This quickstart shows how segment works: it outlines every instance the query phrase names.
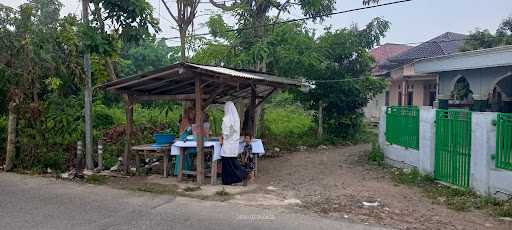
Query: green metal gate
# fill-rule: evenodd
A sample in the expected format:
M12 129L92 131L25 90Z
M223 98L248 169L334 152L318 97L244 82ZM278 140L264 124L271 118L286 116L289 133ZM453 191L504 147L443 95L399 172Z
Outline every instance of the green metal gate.
M496 167L503 169L512 170L512 114L501 113L497 115L497 119L496 126L497 124L496 146Z
M435 158L435 168L434 175L436 179L461 187L469 187L471 150L471 112L463 110L444 110L438 109L436 115L436 135Z

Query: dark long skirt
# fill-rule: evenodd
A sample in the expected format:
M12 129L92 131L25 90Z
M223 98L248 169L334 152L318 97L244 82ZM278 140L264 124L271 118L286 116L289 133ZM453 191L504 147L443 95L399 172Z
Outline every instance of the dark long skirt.
M222 157L222 183L225 185L229 185L242 182L246 179L248 175L248 171L244 168L241 165L237 157Z

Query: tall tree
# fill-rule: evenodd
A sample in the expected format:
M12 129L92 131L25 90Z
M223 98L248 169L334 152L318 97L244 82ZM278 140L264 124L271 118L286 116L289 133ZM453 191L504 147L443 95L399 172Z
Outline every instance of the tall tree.
M258 44L274 27L264 26L271 22L278 22L282 13L288 13L294 8L298 8L304 16L313 17L314 21L324 19L326 14L332 13L335 9L336 0L315 0L311 1L299 0L286 0L282 1L274 0L245 0L235 1L230 4L226 4L226 1L209 0L212 5L225 11L232 13L237 20L237 27L251 28L251 30L238 32L238 35L244 40L243 44L247 47L258 46ZM264 52L260 56L256 61L254 68L261 71L267 71L267 63ZM367 5L380 2L377 0L363 0L363 4ZM271 18L271 12L278 12Z
M143 38L151 35L150 28L157 32L159 31L158 22L153 16L153 7L145 0L91 0L83 0L83 18L82 33L84 56L84 66L86 70L85 113L86 156L87 168L92 168L92 151L93 147L92 142L92 88L88 87L91 81L90 74L90 61L88 61L88 53L92 53L105 58L105 66L108 73L112 80L117 79L111 59L118 52L118 42L131 43L139 43ZM127 171L127 167L129 147L126 148L124 157L125 165L125 171ZM90 3L93 5L92 24L89 24L89 8ZM105 22L109 22L108 26Z
M145 0L92 0L90 6L92 14L91 20L92 24L84 26L83 31L83 35L87 42L85 48L101 58L105 58L104 65L111 79L114 80L118 78L114 66L115 58L119 57L121 50L122 44L132 45L140 43L144 40L153 37L152 32L158 33L160 29L158 21L153 15L153 8L149 2Z
M165 0L161 0L165 7L168 12L177 25L180 37L181 58L181 62L186 62L187 60L186 53L186 49L187 33L195 18L197 14L197 10L201 0L176 0L176 10L175 14L167 4Z
M52 79L64 79L53 81L74 82L72 79L80 78L81 70L76 71L77 64L81 65L77 54L78 46L69 39L73 37L73 30L63 30L70 25L74 26L76 21L71 17L58 18L62 4L56 0L31 0L15 9L0 5L0 48L4 51L0 56L0 75L5 76L9 89L9 134L7 148L6 170L10 170L13 165L13 158L15 154L19 121L23 121L23 126L35 130L40 126L40 113L45 104L41 101L47 93L44 85ZM30 144L18 146L23 154L38 154L41 150Z
M247 48L243 46L241 40L217 15L208 24L211 33L218 39L206 42L195 54L193 60L205 64L219 64L223 63L240 68L247 68L253 65L259 57L264 57L267 63L268 71L289 78L303 77L317 82L315 88L306 93L297 93L305 106L309 109L315 110L319 108L322 101L325 116L324 129L331 137L350 137L356 133L361 123L361 110L373 96L382 91L386 85L385 81L369 77L373 60L367 51L378 43L390 26L388 22L377 17L360 30L356 27L340 29L334 31L328 30L316 39L313 32L300 23L290 23L278 25L265 36L257 45Z

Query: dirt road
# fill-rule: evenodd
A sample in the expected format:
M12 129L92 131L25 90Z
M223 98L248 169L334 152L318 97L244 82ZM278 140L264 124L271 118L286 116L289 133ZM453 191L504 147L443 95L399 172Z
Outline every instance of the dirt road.
M367 165L367 154L370 148L369 144L353 146L332 148L324 150L312 149L300 152L285 154L278 158L271 158L263 159L256 182L261 185L260 192L283 197L293 197L302 201L301 207L306 210L336 219L348 219L355 222L380 224L401 229L512 229L512 222L501 222L481 211L459 212L449 209L444 206L433 204L432 200L424 197L418 188L397 184L392 181L388 173L381 167ZM364 206L362 202L369 204L379 203L377 206ZM269 191L268 186L272 187Z

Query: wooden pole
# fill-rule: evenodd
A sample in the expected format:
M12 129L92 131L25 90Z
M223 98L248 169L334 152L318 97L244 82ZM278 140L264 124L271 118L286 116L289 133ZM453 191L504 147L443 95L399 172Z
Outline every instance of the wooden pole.
M98 141L97 151L98 155L98 170L103 171L103 145L102 141Z
M78 175L81 171L82 156L83 152L83 145L82 141L78 141L77 143L76 156L75 162L76 166L75 174Z
M130 154L131 150L131 144L133 125L133 100L131 96L127 96L125 97L126 109L126 120L127 122L125 132L125 146L123 158L123 162L124 170L125 174L128 174L130 170L129 159Z
M86 161L86 167L90 170L94 169L94 165L92 156L93 154L93 144L92 121L92 97L91 62L90 55L87 51L84 55L85 86L84 92L85 98L85 106L84 110L85 118L85 139ZM82 0L82 20L85 25L89 25L89 18L88 20L89 12L89 0Z
M318 125L317 136L318 138L322 138L323 134L323 102L321 101L319 102L318 119Z
M250 110L250 131L254 139L256 136L256 99L257 95L255 86L251 86L251 94L249 112Z
M203 120L202 97L201 81L200 77L195 77L195 93L196 97L195 101L196 119L196 124L199 128L199 134L197 137L197 164L196 162L197 168L197 175L196 173L197 183L201 186L204 182L204 140L203 135L204 131Z
M6 156L5 171L9 171L12 169L13 165L13 159L15 154L16 136L17 116L16 107L16 103L12 102L9 104L9 108L8 133L6 151Z

